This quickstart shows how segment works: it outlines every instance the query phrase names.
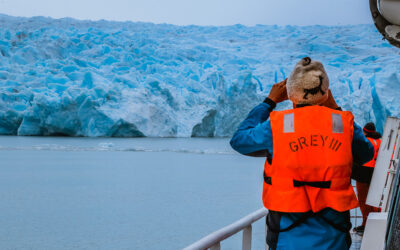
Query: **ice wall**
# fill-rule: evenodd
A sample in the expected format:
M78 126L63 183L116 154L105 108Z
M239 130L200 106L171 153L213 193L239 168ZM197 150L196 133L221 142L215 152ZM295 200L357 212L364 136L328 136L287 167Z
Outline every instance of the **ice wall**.
M362 125L373 120L381 131L387 115L400 116L400 50L392 47L384 41L372 25L346 26L310 26L306 27L286 26L261 26L248 27L240 25L216 27L180 26L161 24L99 21L95 22L69 19L53 19L40 17L20 18L0 15L0 134L38 135L101 136L152 136L157 137L230 136L250 109L265 98L272 84L287 77L295 63L306 55L323 62L330 78L333 94L343 109L353 111L357 122ZM290 107L290 102L279 105L280 109Z

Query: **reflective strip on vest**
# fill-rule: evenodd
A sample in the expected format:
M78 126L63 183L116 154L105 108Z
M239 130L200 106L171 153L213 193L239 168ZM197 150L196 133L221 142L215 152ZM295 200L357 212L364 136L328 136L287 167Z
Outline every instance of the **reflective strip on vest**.
M332 132L335 133L343 133L343 125L342 116L340 114L332 113Z
M287 133L293 133L294 131L294 113L288 113L290 114L285 114L284 117L284 131L282 132Z

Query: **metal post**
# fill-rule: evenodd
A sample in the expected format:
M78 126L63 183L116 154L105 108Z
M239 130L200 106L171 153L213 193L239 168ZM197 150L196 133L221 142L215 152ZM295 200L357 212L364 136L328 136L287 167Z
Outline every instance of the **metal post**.
M382 212L387 212L386 208L386 204L389 199L390 201L390 193L389 191L393 175L388 173L391 168L392 162L393 150L399 148L399 140L397 137L398 133L398 129L400 125L400 119L393 117L388 117L386 121L384 131L380 148L369 189L367 197L366 204L376 207L382 207ZM385 207L381 206L385 204Z
M395 161L395 165L396 173L393 188L393 194L391 198L389 214L388 219L388 226L386 232L386 249L391 250L395 249L399 249L400 243L399 237L400 233L400 204L399 199L400 201L400 153L398 150L397 155L398 159Z
M269 247L266 240L267 239L268 229L267 222L268 218L268 214L266 217L265 226L265 234L264 234L265 236L264 240L265 246L265 250L268 250L269 248Z
M210 248L210 250L220 250L221 249L220 244L220 242L217 243Z
M243 230L242 246L242 250L251 250L252 238L252 226L250 225Z

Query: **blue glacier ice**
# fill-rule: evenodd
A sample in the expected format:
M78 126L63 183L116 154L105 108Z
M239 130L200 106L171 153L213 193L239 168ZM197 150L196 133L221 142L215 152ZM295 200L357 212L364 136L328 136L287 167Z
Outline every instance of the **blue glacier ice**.
M264 99L272 85L288 76L295 63L306 55L323 62L330 78L332 92L343 109L352 111L360 125L373 120L381 132L387 116L400 116L400 51L384 41L372 25L340 26L268 26L260 25L249 27L241 25L227 26L180 26L164 24L100 21L80 21L68 18L54 19L41 17L25 18L0 15L0 134L21 135L116 136L182 137L199 136L230 136L251 108ZM279 109L290 108L290 102L279 104Z

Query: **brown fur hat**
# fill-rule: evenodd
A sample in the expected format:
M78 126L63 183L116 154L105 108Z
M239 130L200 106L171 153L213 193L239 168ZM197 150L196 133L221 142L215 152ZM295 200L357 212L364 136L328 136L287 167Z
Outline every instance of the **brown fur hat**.
M327 100L328 96L329 84L329 80L325 70L321 62L313 60L309 57L305 57L298 62L291 73L290 77L288 79L286 84L288 97L294 104L308 104L315 105L320 104Z

